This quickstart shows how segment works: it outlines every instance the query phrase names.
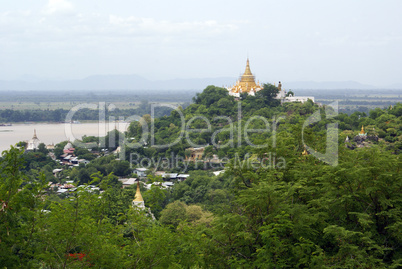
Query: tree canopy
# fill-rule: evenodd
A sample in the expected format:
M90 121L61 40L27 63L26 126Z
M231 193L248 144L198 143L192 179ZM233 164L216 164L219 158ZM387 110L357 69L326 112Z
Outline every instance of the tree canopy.
M140 146L128 149L126 155L135 154L152 162L147 177L141 177L140 187L146 210L131 207L136 191L136 186L122 188L119 178L132 177L133 168L140 167L141 163L133 164L105 151L91 153L87 150L76 150L77 155L92 154L94 157L89 164L62 170L59 176L53 175L52 170L63 166L50 158L42 145L39 151L29 152L13 147L4 153L0 161L0 266L6 268L257 268L400 268L402 264L402 179L400 154L402 147L402 104L365 113L340 114L333 116L327 106L320 107L312 102L279 104L272 98L277 88L266 84L257 96L245 96L237 101L221 88L210 86L194 98L194 103L162 117L154 118L146 115L141 122L132 123L126 136L134 139ZM185 181L174 180L173 187L164 187L163 178L154 174L159 168L157 160L166 161L173 156L182 156L175 167L163 166L165 172L190 174ZM337 165L331 165L315 157L316 153L326 153L330 124L337 124L336 145ZM179 137L178 142L166 148L152 147L151 137L139 142L143 134L141 124L154 125L155 142L170 143ZM200 162L185 162L193 150L187 138L200 144L207 144ZM56 194L49 186L49 182L64 182L67 178L74 182L75 188L65 194ZM103 147L114 149L119 141L109 132L110 142ZM217 164L210 160L214 156L227 161ZM179 113L185 118L186 126L182 129ZM84 138L84 142L95 142L96 138ZM60 143L55 150L61 150L66 143ZM246 128L257 130L243 135ZM365 134L359 136L363 124ZM225 170L216 176L215 170ZM210 142L214 137L216 144Z

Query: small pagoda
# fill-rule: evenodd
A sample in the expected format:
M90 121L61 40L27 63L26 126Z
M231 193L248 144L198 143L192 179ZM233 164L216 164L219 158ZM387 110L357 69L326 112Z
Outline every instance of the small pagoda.
M138 179L137 184L137 188L135 196L135 198L132 202L132 206L141 209L145 209L145 206L143 198L140 191L140 184Z
M367 134L364 129L364 128L363 124L360 132L358 135L361 137L367 137Z

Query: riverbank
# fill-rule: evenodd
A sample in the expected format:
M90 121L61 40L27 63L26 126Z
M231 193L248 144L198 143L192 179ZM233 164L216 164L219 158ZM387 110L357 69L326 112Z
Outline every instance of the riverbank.
M81 139L84 135L89 136L105 136L110 131L116 128L121 132L124 132L130 124L121 122L107 124L109 123L99 124L97 120L92 122L81 122L80 124L50 123L24 123L20 124L16 123L11 126L6 126L0 127L0 152L9 149L11 145L14 145L22 141L27 141L32 139L35 131L39 140L47 145L52 144L56 144L66 140L74 141L77 139Z

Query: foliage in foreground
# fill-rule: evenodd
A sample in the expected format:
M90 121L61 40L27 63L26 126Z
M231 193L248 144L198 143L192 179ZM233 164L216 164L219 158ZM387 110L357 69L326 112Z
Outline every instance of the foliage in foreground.
M112 185L104 187L106 191L100 195L80 188L67 199L52 201L44 193L45 181L40 179L31 179L19 191L25 176L20 172L22 164L21 152L13 147L1 162L1 179L0 198L3 205L0 212L0 264L2 268L71 268L94 267L133 268L154 267L158 268L205 267L254 267L277 268L292 267L335 268L398 268L401 263L401 228L402 182L399 158L379 148L370 148L357 151L340 150L340 164L336 167L325 165L310 156L295 155L286 170L256 169L232 166L224 176L218 179L223 183L215 189L233 193L226 196L225 208L218 201L216 214L207 213L202 207L215 208L205 198L200 200L201 206L190 205L177 201L186 196L178 194L175 186L170 196L172 201L177 196L176 202L168 205L161 213L160 221L154 221L143 212L130 208L130 201L133 194Z
M189 179L166 191L154 185L149 191L142 190L146 205L151 208L156 220L144 212L130 208L135 191L131 188L122 189L113 173L127 174L127 163L119 162L112 156L98 158L86 167L71 170L68 175L79 184L90 184L97 182L104 192L89 192L82 186L64 199L45 192L48 175L40 173L51 170L51 165L41 152L26 154L15 148L6 152L0 162L0 268L184 268L240 268L244 267L269 268L398 268L402 266L402 180L400 150L402 105L398 104L393 109L375 110L368 115L338 115L340 123L339 164L333 167L322 162L310 155L302 157L301 125L307 117L320 108L311 103L266 107L273 100L244 96L241 106L244 120L258 114L270 119L274 113L287 114L286 122L278 124L276 145L255 150L245 146L226 149L206 148L206 152L232 156L238 152L240 159L232 158L223 175L215 177L208 171L191 171ZM227 113L236 118L235 101L222 90L208 87L204 94L197 95L195 102L184 111L185 118L205 114L209 119ZM377 133L383 140L352 150L345 147L344 139L357 133L361 124L370 126L369 135ZM173 111L171 116L155 120L157 139L168 141L179 130ZM323 121L305 129L305 140L323 153L323 143L328 121ZM184 152L185 146L180 144L163 152L144 147L138 149L142 155L149 157ZM286 165L280 168L275 166L257 167L267 153L284 158ZM261 144L271 140L271 135L250 134L253 142ZM210 139L211 132L194 133L191 138L200 142ZM218 138L223 144L232 142L223 130ZM133 124L130 132L140 140L137 131L141 126ZM212 131L224 127L220 122L216 122ZM202 128L203 123L194 121L194 128ZM234 127L241 127L242 122L234 122ZM258 128L261 123L255 122L253 127ZM43 171L42 162L48 167Z

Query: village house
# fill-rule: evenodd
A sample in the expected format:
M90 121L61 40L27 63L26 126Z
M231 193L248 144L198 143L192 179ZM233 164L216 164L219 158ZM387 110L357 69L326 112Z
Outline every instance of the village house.
M163 179L166 181L172 180L176 180L178 175L178 173L166 173L163 175Z
M67 154L73 154L75 149L71 143L72 142L68 142L65 146L63 150L64 153Z
M204 153L205 148L204 147L200 147L198 148L190 148L186 149L186 161L191 161L202 160Z
M188 174L180 174L177 176L177 180L179 181L183 181L187 179L190 175Z
M124 188L132 186L136 184L137 179L135 178L123 178L118 180L121 182L122 182L122 188Z
M145 168L135 168L134 171L134 173L138 175L138 177L146 177L146 171L149 169Z
M55 148L55 146L53 142L50 146L50 144L48 145L46 145L46 149L50 151L53 151Z

